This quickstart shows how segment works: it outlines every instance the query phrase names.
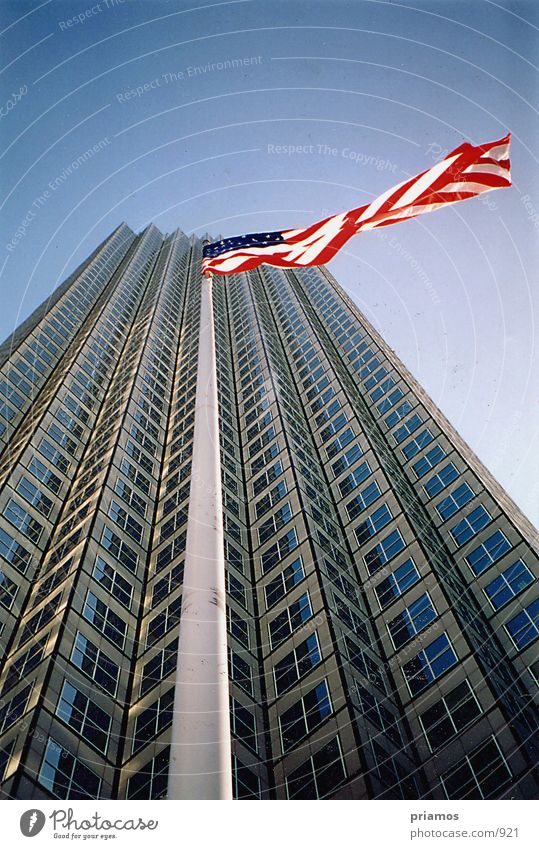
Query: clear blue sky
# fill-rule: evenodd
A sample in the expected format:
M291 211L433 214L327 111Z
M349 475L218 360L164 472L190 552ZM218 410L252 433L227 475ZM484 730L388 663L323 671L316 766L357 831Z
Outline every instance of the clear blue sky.
M0 338L4 338L122 219L136 230L153 220L162 230L233 235L243 232L306 225L325 215L361 205L408 175L422 171L466 138L477 144L513 132L513 187L379 232L360 235L330 265L331 270L498 479L535 523L539 521L539 430L536 345L539 202L538 100L539 4L530 0L491 2L487 0L384 2L377 0L250 0L210 3L199 0L31 0L0 0L2 63L0 106L0 162L2 209Z

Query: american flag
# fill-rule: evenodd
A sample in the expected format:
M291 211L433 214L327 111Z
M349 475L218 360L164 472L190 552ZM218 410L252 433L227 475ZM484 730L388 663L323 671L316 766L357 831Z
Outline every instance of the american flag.
M511 186L509 154L510 133L502 139L477 146L465 142L430 169L393 187L367 205L329 217L306 228L250 234L229 238L205 246L203 250L203 272L224 275L250 270L262 264L280 267L301 267L324 264L331 260L347 241L356 233L395 223L481 194L486 191Z

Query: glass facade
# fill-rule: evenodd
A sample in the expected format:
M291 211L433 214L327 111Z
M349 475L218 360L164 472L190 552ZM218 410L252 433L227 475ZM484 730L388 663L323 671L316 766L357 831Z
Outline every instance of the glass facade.
M377 799L534 798L537 792L537 716L530 698L537 685L537 534L325 268L293 271L266 268L214 281L229 639L231 766L236 799ZM0 782L5 798L164 798L166 791L190 484L199 322L201 242L180 232L165 237L152 225L138 235L122 224L0 348L0 627L2 678L0 718Z

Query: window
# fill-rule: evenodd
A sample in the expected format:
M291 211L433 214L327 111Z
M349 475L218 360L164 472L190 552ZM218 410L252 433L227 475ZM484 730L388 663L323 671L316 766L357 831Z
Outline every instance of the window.
M392 532L371 550L365 554L364 559L370 575L374 574L377 571L387 562L406 546L399 531L396 530Z
M246 587L228 570L227 577L227 588L230 596L245 608L247 608L247 596Z
M492 520L492 518L483 505L479 505L465 518L458 523L454 527L449 530L457 546L461 546L476 534Z
M315 667L321 660L321 656L317 634L313 633L280 661L276 663L273 671L275 680L276 693L279 696L292 686Z
M31 554L4 530L0 527L0 556L13 565L17 570L23 574L25 573L31 561Z
M64 410L60 408L56 413L56 417L79 441L84 435L84 429L75 419Z
M121 463L120 468L127 478L135 484L140 490L146 494L148 494L150 490L150 481L132 464L124 458Z
M45 495L29 480L23 476L17 487L17 492L39 512L45 517L49 516L53 506L53 501Z
M14 661L8 669L4 677L3 692L6 692L22 679L27 680L30 672L40 663L44 655L50 632L42 637L38 642L33 642L28 650Z
M153 475L153 462L129 439L125 448L126 453L136 461L148 474ZM121 467L123 472L125 470Z
M258 775L250 769L239 762L235 755L232 759L233 779L233 795L234 799L260 798L260 780Z
M363 453L359 445L355 444L334 463L332 465L332 470L335 477L339 476L345 469L350 467Z
M155 701L154 703L140 713L137 718L135 724L132 750L133 754L143 747L147 743L155 738L172 722L174 697L174 686Z
M263 544L289 521L292 517L292 513L290 503L287 503L275 511L275 513L259 526L258 531L260 544Z
M354 531L359 545L362 545L390 522L393 517L389 507L385 503L376 510L361 523Z
M33 682L13 696L10 700L2 704L0 711L0 733L2 733L12 726L26 711L33 687Z
M127 793L127 799L159 799L166 795L169 764L170 758L170 746L162 750L129 779Z
M383 414L402 398L404 394L400 388L397 388L378 405L378 411ZM382 384L378 389L382 390L378 396L379 397L395 382L390 378ZM371 394L372 398L378 392L376 391ZM377 400L374 397L373 400Z
M35 614L24 625L22 634L17 647L19 647L48 623L55 615L61 603L62 592L59 592L53 599L48 602Z
M28 467L29 471L35 475L35 477L56 494L58 494L61 488L62 483L61 479L46 467L35 455L31 460Z
M401 449L406 459L409 460L422 450L424 447L432 441L434 437L428 429L424 429L418 436Z
M93 577L123 605L127 608L130 608L133 591L132 585L127 581L114 569L99 556L97 556L93 571Z
M339 399L334 399L331 404L318 415L315 418L316 425L320 427L327 421L329 421L334 414L341 408L341 403ZM335 424L337 428L346 422L345 416L341 421L340 425ZM320 401L320 407L324 401L323 397ZM327 395L330 391L333 395L333 389L329 389ZM328 400L327 396L325 400Z
M419 574L413 561L410 557L400 566L391 573L389 577L380 582L375 588L375 590L381 610L388 606L408 589L420 580Z
M468 681L464 680L461 684L451 690L441 699L420 715L420 721L431 751L438 749L477 718L482 713L481 708Z
M174 627L179 624L181 613L182 596L180 595L175 599L163 610L149 621L146 643L148 648L154 644L170 630Z
M142 539L143 529L142 524L137 521L120 505L116 501L112 500L109 509L109 515L115 523L119 525L130 537L140 544Z
M77 631L71 656L72 663L80 669L98 686L111 695L115 696L119 674L119 667L114 663L83 634Z
M332 459L337 453L354 439L355 435L351 428L347 428L331 443L326 448L326 452L329 459Z
M85 603L83 611L83 616L96 627L96 629L114 644L123 650L127 626L125 622L111 610L107 606L104 602L99 599L89 590Z
M282 750L286 753L299 743L305 736L316 729L332 712L327 684L325 679L280 716L280 721Z
M377 482L374 481L366 487L352 500L346 504L346 509L351 521L355 518L381 495L381 492Z
M386 367L381 367L376 373L366 380L364 381L364 385L367 391L371 389L388 374ZM372 392L371 397L373 401L377 400L377 399Z
M396 617L388 623L388 630L396 650L398 650L416 635L429 625L437 616L437 612L428 594L424 593L406 608Z
M339 484L339 488L341 496L345 496L362 483L372 472L368 462L365 461L361 464Z
M424 488L428 496L432 497L442 491L445 487L459 476L459 472L453 463L449 463L444 467L437 474L432 477L424 484Z
M11 609L18 591L18 585L4 574L4 573L0 568L0 604L4 606L7 610Z
M47 433L63 448L71 455L75 454L77 449L77 445L75 441L69 437L67 435L60 427L53 422L49 426Z
M70 465L69 461L46 439L42 439L38 451L54 465L58 468L61 473L66 474Z
M88 742L100 751L106 754L112 718L86 696L65 680L56 711L57 716L65 722L84 738Z
M143 498L136 493L134 491L123 479L118 478L116 482L115 491L119 496L137 512L140 516L144 518L146 510L146 503Z
M284 480L279 482L274 488L255 504L255 510L257 519L261 517L265 513L282 498L286 495L287 491L286 483Z
M298 557L266 585L265 590L266 604L267 610L275 604L290 590L304 578L305 574L301 558Z
M175 638L159 651L143 666L140 683L140 696L142 696L156 685L165 680L168 675L176 669L178 638Z
M138 560L138 554L132 549L116 534L109 528L104 526L101 543L106 550L129 570L134 573L136 571Z
M452 516L462 507L474 497L474 492L467 483L463 483L435 506L441 518L445 521Z
M228 608L228 625L230 634L238 640L245 648L249 648L250 644L248 623L232 608Z
M370 633L364 620L340 598L337 594L333 592L332 597L334 609L341 622L343 622L349 630L360 636L365 643L370 644Z
M342 411L328 426L321 430L320 435L322 442L327 442L328 439L339 431L347 422L347 418L346 414Z
M397 746L402 747L402 739L398 724L397 717L392 714L385 706L383 702L379 701L371 691L367 690L354 680L354 687L361 713L376 727L380 730Z
M539 634L539 597L529 605L521 612L506 623L505 627L513 640L518 649L522 649L535 640Z
M486 594L495 610L498 610L506 604L534 581L534 577L527 567L523 560L519 559L505 570L484 588Z
M298 546L297 534L294 528L289 531L261 555L262 570L264 574L274 567L278 563L290 552Z
M385 421L388 428L392 427L396 424L402 419L411 411L412 407L411 403L409 401L405 401L392 413L386 417Z
M17 738L15 737L8 743L4 746L0 747L0 782L2 782L6 775L7 769L11 759L16 742Z
M421 418L418 414L414 414L405 424L398 428L393 432L393 436L397 444L400 444L406 437L417 429L423 422Z
M235 651L230 651L230 678L236 683L246 692L252 696L253 694L253 677L252 670L248 663L239 655Z
M271 645L274 648L279 645L290 636L290 635L313 615L309 594L306 591L297 601L293 603L269 623L269 630Z
M442 775L441 780L447 799L478 799L499 798L499 792L511 778L511 773L493 736L475 749L456 766Z
M38 781L44 787L55 797L61 799L89 799L94 800L99 798L101 779L80 761L49 736L40 771Z
M418 478L422 477L432 468L446 456L445 451L438 445L436 445L419 460L411 466Z
M20 505L14 499L10 499L4 508L3 513L7 520L12 524L25 536L31 541L37 544L43 530L43 526L38 522Z
M256 729L256 720L254 715L245 707L239 703L236 699L232 699L231 724L232 733L253 751L258 751Z
M498 530L484 541L481 545L474 549L467 555L465 559L475 575L479 575L488 568L508 551L512 547L502 532Z
M258 495L272 482L282 473L283 469L281 462L279 460L268 469L253 482L253 492L255 497Z
M287 793L289 799L323 799L338 787L346 779L346 773L338 736L320 750L307 759L305 763L288 775L286 779Z
M418 793L414 778L410 773L410 766L399 757L391 754L375 739L371 739L371 745L373 753L376 773L379 780L389 793L389 798L401 797L405 799L418 798Z
M403 673L412 697L416 695L430 685L431 682L439 677L448 669L456 663L458 659L446 634L444 633L402 667Z

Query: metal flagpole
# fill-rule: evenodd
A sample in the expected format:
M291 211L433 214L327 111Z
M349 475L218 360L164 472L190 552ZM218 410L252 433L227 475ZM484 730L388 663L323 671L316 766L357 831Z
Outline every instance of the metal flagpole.
M208 274L201 279L200 324L194 434L182 605L178 652L167 799L232 800L231 756L223 524L215 340L212 295L212 275Z

